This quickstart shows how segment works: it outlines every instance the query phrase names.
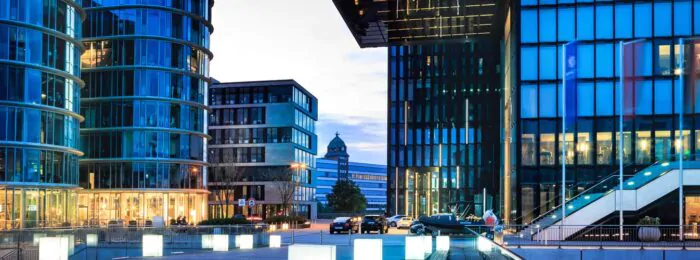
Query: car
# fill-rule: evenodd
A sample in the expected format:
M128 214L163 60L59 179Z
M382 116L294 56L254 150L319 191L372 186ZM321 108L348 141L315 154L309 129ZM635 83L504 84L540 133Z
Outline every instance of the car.
M372 231L376 231L380 234L388 233L389 226L386 219L382 216L378 215L367 215L362 218L361 229L361 233L369 233Z
M357 233L359 228L359 226L356 221L352 218L348 217L338 217L333 220L329 227L329 231L331 235L332 234L344 232L350 232Z
M413 234L420 234L424 233L425 229L424 225L419 221L418 220L414 220L410 226L409 228L409 232Z
M413 223L413 219L410 217L404 217L397 221L396 226L398 229L405 228L410 228L411 224Z
M391 227L395 227L397 226L397 222L402 218L407 216L405 215L395 215L386 219L388 220L387 221Z

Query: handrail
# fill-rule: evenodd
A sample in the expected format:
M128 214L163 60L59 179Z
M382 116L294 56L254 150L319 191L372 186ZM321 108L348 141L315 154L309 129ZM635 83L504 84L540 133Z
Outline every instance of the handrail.
M492 247L494 246L500 250L501 255L508 258L516 260L523 260L524 258L507 248L497 243L477 232L468 227L465 226L464 229L466 229L470 234L475 235L477 239L476 244L477 242L477 250L480 251L479 246L479 241L487 241Z

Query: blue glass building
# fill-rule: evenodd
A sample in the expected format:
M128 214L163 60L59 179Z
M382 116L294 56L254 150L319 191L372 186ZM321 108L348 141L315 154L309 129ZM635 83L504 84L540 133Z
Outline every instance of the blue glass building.
M687 0L665 1L624 1L523 0L512 3L509 51L506 56L515 57L507 77L512 77L507 87L513 90L511 100L515 106L512 117L514 125L514 168L518 178L514 184L519 198L517 211L518 221L526 223L561 202L561 157L563 140L567 142L567 196L578 193L617 171L619 162L618 152L619 130L620 43L641 39L641 47L636 52L636 67L640 80L635 86L635 118L625 123L622 135L625 171L632 171L658 161L671 159L680 152L679 114L680 110L680 66L683 60L680 55L680 39L700 35L700 2ZM566 137L561 134L561 106L562 44L578 39L578 96L577 103L578 117L574 126L568 127ZM695 118L700 106L686 109L684 135L685 154L694 154L700 152L700 120ZM676 206L672 206L662 215L674 222L673 213ZM677 197L660 204L677 204Z
M336 137L329 143L325 157L316 159L316 170L313 174L311 185L316 189L315 199L325 208L328 202L326 195L332 193L332 186L339 180L344 179L353 181L360 189L367 201L366 207L366 211L382 214L386 211L387 203L387 167L384 165L354 162L348 160L349 156L347 152L347 147L342 139L336 133Z
M86 0L81 3L87 13L82 42L86 49L81 57L82 77L87 86L82 90L81 113L86 119L81 125L80 138L85 155L80 162L80 185L83 189L79 199L79 219L86 224L102 224L113 219L142 223L160 216L167 222L183 217L190 223L196 223L206 218L206 155L207 95L208 86L211 82L209 75L209 61L212 57L209 47L209 36L213 29L210 16L213 0Z
M80 42L82 20L86 17L79 1L65 0L13 0L0 2L0 230L7 229L60 226L74 223L76 219L76 191L78 187L78 159L83 153L78 145L79 125L85 118L79 114L80 90L85 84L80 78L79 58L83 48Z

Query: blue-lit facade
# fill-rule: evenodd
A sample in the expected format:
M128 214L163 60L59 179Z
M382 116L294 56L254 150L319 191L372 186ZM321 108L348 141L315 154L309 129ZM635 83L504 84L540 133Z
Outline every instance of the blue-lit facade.
M209 76L209 62L213 55L209 50L209 37L213 29L211 22L211 10L214 0L85 0L82 4L87 14L87 19L83 27L83 43L86 49L81 58L82 78L87 86L82 90L81 113L86 119L81 125L80 140L85 155L80 162L80 186L84 188L79 197L79 220L86 224L101 224L113 219L134 220L141 224L156 217L162 217L167 222L184 216L190 224L206 219L206 144L209 137L206 132L208 107L207 90L211 80Z
M575 194L618 171L619 113L620 42L644 39L635 55L638 81L635 86L635 117L624 124L623 147L625 171L645 166L657 161L671 159L680 152L680 134L679 128L680 96L680 39L700 35L700 2L683 0L671 1L577 1L569 0L549 1L524 0L513 3L512 21L508 36L506 56L517 57L506 65L506 88L510 90L505 100L511 100L514 107L511 121L515 126L513 137L514 164L516 204L514 220L524 224L561 202L561 159L563 139L567 142L566 160L567 166L567 195ZM578 117L574 125L567 128L566 138L561 133L561 106L562 44L578 39L578 74L577 103ZM686 155L700 152L700 122L696 115L700 110L700 105L686 110L683 134Z
M314 189L311 185L311 177L316 168L317 138L315 127L318 116L318 100L300 84L293 80L272 80L264 81L215 83L209 88L209 97L212 110L209 116L208 132L211 137L208 144L208 188L210 192L208 203L210 218L231 218L234 214L255 215L263 218L281 214L296 214L310 218L316 218L316 205L314 201ZM241 199L246 201L255 200L255 206L238 206Z
M62 226L76 222L76 207L78 183L78 158L83 155L79 143L79 125L85 118L79 114L80 90L85 84L80 78L79 59L83 49L79 40L81 36L81 24L86 15L78 1L65 0L0 1L0 230L9 229Z
M367 201L366 206L366 211L383 214L386 210L387 202L386 192L387 188L387 169L385 165L372 164L355 162L350 161L347 165L348 166L347 179L353 181L360 189ZM326 207L328 202L326 196L332 193L332 186L339 180L339 176L343 176L346 174L339 173L338 161L332 159L318 158L316 162L316 170L313 174L312 184L316 190L315 200Z

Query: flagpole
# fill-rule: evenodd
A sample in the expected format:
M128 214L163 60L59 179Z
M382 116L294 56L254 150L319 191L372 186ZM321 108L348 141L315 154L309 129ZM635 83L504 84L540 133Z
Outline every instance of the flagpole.
M624 42L620 41L620 56L619 60L620 64L620 77L621 75L620 84L619 95L618 99L619 103L619 134L618 143L619 165L619 231L619 238L621 242L623 239L623 211L622 207L623 179L623 118L624 111L623 100L624 80L625 78L623 66L624 66L623 58L624 48Z
M680 149L679 156L680 154L679 163L679 205L678 209L679 233L679 238L682 242L684 237L683 230L683 204L684 200L683 195L683 160L684 146L683 121L685 109L684 104L685 93L684 78L685 68L683 60L681 60L680 67L680 86L679 97L680 104L679 123L680 143L679 145ZM685 47L684 40L685 39L681 38L679 43L680 47L680 55L681 59L685 59ZM695 58L693 54L693 58L692 62L695 62ZM691 73L695 73L695 71L691 71ZM693 69L693 66L689 67Z
M561 211L562 215L561 226L561 239L564 239L563 233L563 229L565 222L566 217L565 208L566 208L565 201L566 200L565 193L565 187L566 165L566 118L566 103L567 99L566 92L567 85L566 87L566 56L567 58L566 50L566 46L568 43L563 46L562 66L563 80L562 95L562 139L563 145L562 143L561 162L562 167L561 196Z

